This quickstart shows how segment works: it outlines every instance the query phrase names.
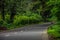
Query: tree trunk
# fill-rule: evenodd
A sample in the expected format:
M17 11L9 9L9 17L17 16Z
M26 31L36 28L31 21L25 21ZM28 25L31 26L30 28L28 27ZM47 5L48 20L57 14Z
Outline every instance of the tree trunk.
M10 21L12 23L15 15L16 13L16 3L13 3L11 10L10 8L11 12Z
M4 17L5 11L4 10L5 4L4 6L5 1L3 0L1 0L1 9L2 19L5 20L5 15Z
M46 22L47 21L45 15L46 17L45 12L45 1L47 0L40 0L42 5L42 10L41 14L44 22Z

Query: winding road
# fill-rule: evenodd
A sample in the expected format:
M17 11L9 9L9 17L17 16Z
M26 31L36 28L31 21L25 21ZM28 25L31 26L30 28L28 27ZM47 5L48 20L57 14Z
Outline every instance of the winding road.
M6 32L1 33L0 31L0 40L50 40L48 38L47 29L51 24L49 21L48 23L40 24L31 25L25 26L21 28L17 28L17 29Z

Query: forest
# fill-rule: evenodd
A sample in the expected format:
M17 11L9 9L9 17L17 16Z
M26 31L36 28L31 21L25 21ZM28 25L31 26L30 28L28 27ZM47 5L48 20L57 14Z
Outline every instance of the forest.
M48 22L54 22L55 24L51 26L48 30L48 34L49 34L55 37L55 38L59 38L60 36L60 0L0 0L0 31L2 27L2 30L4 27L4 30L8 30L21 27L25 25L36 24Z

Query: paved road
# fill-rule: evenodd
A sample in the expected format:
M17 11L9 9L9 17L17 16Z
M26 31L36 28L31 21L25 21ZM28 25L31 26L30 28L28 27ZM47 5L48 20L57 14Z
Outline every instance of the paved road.
M26 26L21 28L15 29L15 30L3 33L0 33L0 40L48 40L47 29L50 24L51 26L51 23L47 23L43 24L38 24Z

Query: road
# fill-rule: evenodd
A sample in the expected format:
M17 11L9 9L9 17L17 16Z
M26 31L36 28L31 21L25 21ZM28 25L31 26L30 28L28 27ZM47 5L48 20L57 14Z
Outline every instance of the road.
M21 28L18 28L14 30L6 32L0 33L0 40L49 40L48 37L47 32L47 28L50 27L48 26L52 24L50 23L47 23L43 24L37 24L33 25L25 26Z

